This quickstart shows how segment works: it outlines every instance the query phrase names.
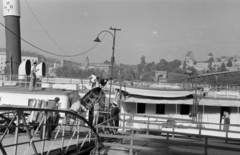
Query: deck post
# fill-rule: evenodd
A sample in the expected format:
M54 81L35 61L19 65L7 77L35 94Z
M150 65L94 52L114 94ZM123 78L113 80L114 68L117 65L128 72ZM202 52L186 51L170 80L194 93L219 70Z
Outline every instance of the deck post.
M147 135L149 135L149 118L148 116L147 123Z
M131 147L129 151L129 155L133 155L133 148L132 150L133 143L133 139L130 140L130 145ZM131 135L133 138L134 134L134 130L131 131Z
M208 153L208 146L207 148L208 143L208 139L209 138L205 137L205 142L204 151L204 155L207 155Z
M17 119L16 123L17 127L15 129L15 144L16 144L14 148L14 153L12 154L17 155L17 151L18 145L17 146L18 141L19 127L20 122L19 124L20 121L19 120L20 114L18 109L17 111Z
M177 109L178 111L177 105L176 103L176 116L177 114Z
M202 122L200 122L199 127L199 140L201 140L201 134Z
M125 132L125 113L123 116L123 132Z
M80 128L79 128L81 124L80 120L81 121L80 119L77 119L77 135L76 148L76 152L78 150L79 144L79 140Z
M166 148L166 152L169 153L169 133L167 133L167 139Z
M175 136L174 131L175 133L175 125L173 125L172 130L173 128L172 132L173 131L172 137L174 138ZM175 123L175 120L174 121Z
M43 127L42 136L42 141L43 139L42 143L41 154L42 155L44 154L45 140L46 127L47 119L47 111L45 111L44 114L43 118L44 116L43 120L44 119L43 123L44 122L42 126Z
M240 107L237 107L237 112L239 116L239 111ZM240 126L236 127L239 128L239 127Z
M63 149L65 136L66 120L67 115L65 112L65 116L62 123L63 123L62 126L63 127L62 134L62 141L61 148L61 152L64 153L64 147Z

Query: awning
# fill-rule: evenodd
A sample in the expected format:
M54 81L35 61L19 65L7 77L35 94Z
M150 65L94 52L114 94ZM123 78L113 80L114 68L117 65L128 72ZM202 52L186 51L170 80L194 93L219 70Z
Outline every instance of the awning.
M183 90L182 89L176 90L177 89L173 90L165 89L167 90L161 89L161 90L159 89L155 90L157 89L145 88L146 89L142 88L125 87L120 91L124 92L128 92L126 93L131 96L133 95L149 97L161 97L170 98L185 97L191 95L193 95L195 92L196 91L192 89L188 90L187 89ZM120 90L118 88L114 88L118 91Z
M129 97L123 102L128 103L138 103L155 104L182 104L193 105L193 99L161 99L147 98ZM226 100L220 99L222 100L217 99L213 99L203 98L205 99L201 99L199 103L200 106L204 105L205 106L218 106L235 107L240 107L240 100Z
M192 105L193 103L193 99L164 99L148 98L140 98L134 97L130 97L128 98L123 102L138 103L154 104L185 104Z

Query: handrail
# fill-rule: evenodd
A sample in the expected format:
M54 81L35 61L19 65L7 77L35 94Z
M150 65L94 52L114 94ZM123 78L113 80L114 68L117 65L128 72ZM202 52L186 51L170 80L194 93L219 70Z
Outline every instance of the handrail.
M176 122L179 123L186 123L201 124L208 124L215 125L219 125L219 123L215 123L203 122L198 122L194 121L191 119L183 119L177 118L171 117L173 118L159 116L155 116L144 114L143 115L137 114L132 114L120 113L120 115L139 117L149 118L147 117L158 119L172 119L176 121L176 120L183 121L185 122ZM230 124L228 125L240 127L240 125L238 124ZM136 120L134 121L138 121L140 122L145 120ZM157 122L155 121L157 120L153 121L153 122Z
M107 141L103 142L103 145L106 146L121 147L129 149L129 155L133 155L133 150L153 152L155 152L159 153L159 151L167 153L169 153L170 145L176 145L187 146L200 147L204 149L204 155L208 155L208 149L217 149L221 150L239 152L240 150L239 148L235 148L231 146L220 146L214 145L210 143L209 139L215 139L222 140L227 142L230 141L239 142L240 138L236 138L222 137L210 135L203 135L199 133L185 133L173 131L168 131L156 129L153 129L149 130L149 128L142 129L140 128L127 127L123 126L117 127L109 125L102 125L106 123L102 123L97 125L97 129L98 128L119 129L122 129L122 131L127 130L131 132L125 135L123 131L122 134L115 134L111 135L103 133L100 133L100 136L106 138L122 140L129 140L123 143L125 144L119 143L112 143ZM160 148L149 146L141 146L137 145L138 143L134 144L133 141L142 141L150 143L151 142L157 142L159 146L160 144L158 143L162 143L165 145L165 149L163 150ZM177 139L171 140L170 139L170 135L173 135L184 136L184 141L178 142ZM149 131L159 133L161 134L161 136L157 136L156 134L152 135L149 134ZM196 143L194 143L186 141L187 139L196 141ZM166 134L167 135L166 140L162 135L162 134ZM192 136L198 138L198 139L187 138ZM137 134L140 132L146 132L146 134ZM199 141L203 138L203 143ZM138 131L136 133L136 135L134 131ZM174 152L177 154L180 152ZM122 121L127 121L125 120L119 120ZM228 133L229 132L224 131L224 132ZM136 121L132 121L133 123ZM130 121L131 123L131 120L127 120ZM239 133L240 135L240 132L236 132ZM166 116L165 119L167 119Z
M57 137L58 138L62 138L62 146L61 148L63 152L63 150L64 134L65 130L65 126L72 126L66 124L66 119L67 115L71 115L82 121L82 122L88 126L85 127L89 128L89 132L85 138L86 139L89 135L89 139L91 135L92 132L95 136L95 141L98 147L98 143L102 141L101 140L99 135L95 128L83 117L79 115L68 110L60 109L35 108L20 106L15 106L17 107L12 106L8 106L4 105L6 106L0 106L1 111L7 111L11 113L15 113L15 115L13 119L12 117L10 124L9 122L8 126L4 126L0 125L1 128L6 128L5 132L4 133L1 137L0 142L1 148L3 147L0 151L5 152L4 147L8 147L14 146L15 148L14 154L16 154L16 149L18 145L21 145L29 143L33 148L36 154L35 142L41 141L43 142L42 147L42 153L40 154L43 154L45 142L45 138L41 140L33 140L41 125L42 126L43 124L43 133L45 133L46 129L46 125L58 125L60 124L52 123L47 123L46 121L47 115L49 112L64 113L65 115L64 120L60 126L57 130L57 132L54 138L54 143ZM28 136L30 141L18 143L18 140L14 144L10 144L3 146L1 142L5 138L6 132L12 127L10 126L15 118L16 116L17 122L14 126L15 130L15 138L18 139L18 134L18 129L21 127L25 127ZM32 135L30 134L29 127L36 126L36 124L27 124L25 118L23 114L24 111L32 111L43 112L45 113L40 122L38 122L37 128L34 134ZM74 131L73 135L75 135L76 132L79 133L79 127L83 125L78 124L78 120L76 125L71 125L77 127ZM72 135L67 147L66 146L65 151L67 151L71 142L73 137ZM59 137L58 134L61 128L63 128L62 132L62 136ZM19 124L19 119L20 117L23 121L23 125ZM30 145L26 148L25 155L27 151ZM78 139L79 135L78 133L77 135L77 139ZM52 143L50 149L53 145L53 141ZM77 140L78 142L79 143L81 141ZM49 154L49 150L47 154ZM7 112L4 113L7 114Z
M96 134L98 138L99 141L99 136L94 127L83 117L79 115L68 110L60 109L54 109L40 108L24 107L25 106L17 107L7 106L3 105L5 106L0 106L0 108L2 111L7 110L17 110L32 111L40 111L53 112L57 112L61 113L62 112L64 113L73 115L80 119L84 121L84 123L86 123L91 129L92 130L94 131L94 134Z

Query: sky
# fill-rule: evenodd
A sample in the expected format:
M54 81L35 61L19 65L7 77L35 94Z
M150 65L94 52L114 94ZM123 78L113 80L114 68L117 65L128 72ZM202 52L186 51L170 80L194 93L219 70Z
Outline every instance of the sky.
M196 60L201 61L207 59L207 55L211 52L215 57L239 55L240 45L240 0L20 0L21 8L21 16L20 20L21 32L21 37L36 46L49 52L64 55L63 51L69 55L82 54L71 58L75 61L83 63L88 56L90 63L101 63L110 59L112 55L113 37L108 33L101 33L99 38L103 38L101 43L97 43L93 41L101 31L106 30L112 31L108 29L111 27L122 29L116 32L115 52L114 54L116 63L132 64L136 64L140 63L140 57L145 56L146 62L153 62L157 63L162 59L169 61L176 59L183 60L188 51L193 51ZM47 54L21 41L21 46L22 50L34 52L50 57L61 59L72 60L68 57L58 57ZM0 25L0 47L5 49L5 28ZM2 9L0 12L0 23L5 23ZM0 8L3 9L1 2Z

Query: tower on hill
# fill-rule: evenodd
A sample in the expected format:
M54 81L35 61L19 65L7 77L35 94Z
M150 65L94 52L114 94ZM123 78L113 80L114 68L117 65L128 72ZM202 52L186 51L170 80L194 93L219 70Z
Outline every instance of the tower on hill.
M211 53L209 53L207 57L208 59L208 60L212 58L213 58L213 54Z

